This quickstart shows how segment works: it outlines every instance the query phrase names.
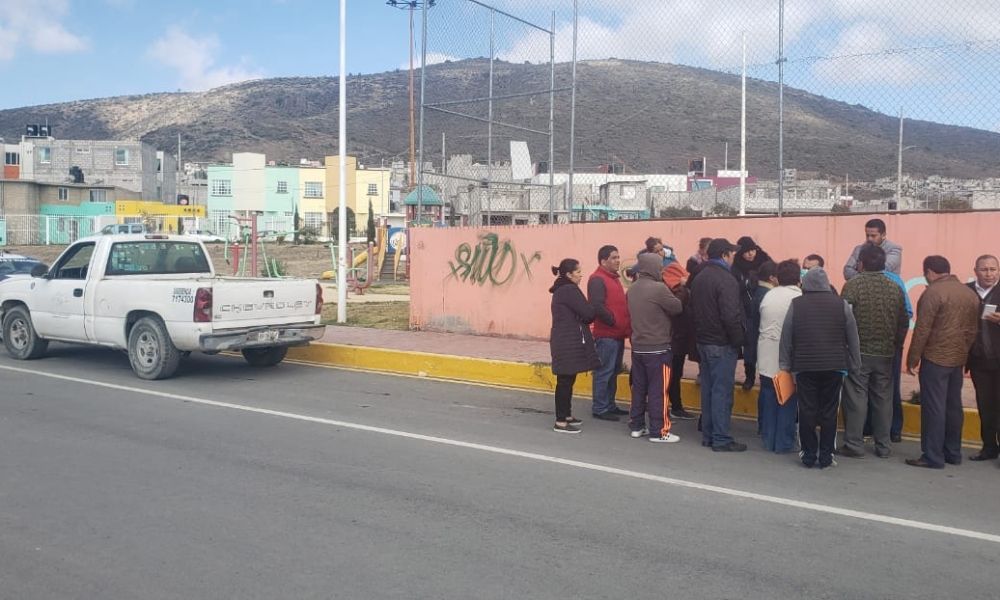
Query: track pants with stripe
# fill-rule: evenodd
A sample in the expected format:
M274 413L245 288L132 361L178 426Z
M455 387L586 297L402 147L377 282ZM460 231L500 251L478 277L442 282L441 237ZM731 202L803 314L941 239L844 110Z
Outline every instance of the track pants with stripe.
M672 358L671 352L653 354L631 352L632 363L630 376L632 398L630 412L629 426L632 431L643 430L648 412L649 436L654 437L666 436L672 426L669 417L669 397L667 391L667 383L669 383Z

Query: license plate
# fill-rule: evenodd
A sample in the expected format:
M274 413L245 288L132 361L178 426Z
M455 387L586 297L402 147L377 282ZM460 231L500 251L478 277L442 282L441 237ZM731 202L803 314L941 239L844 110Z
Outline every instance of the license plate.
M272 342L278 339L279 335L279 332L275 330L268 330L270 331L257 332L257 342Z

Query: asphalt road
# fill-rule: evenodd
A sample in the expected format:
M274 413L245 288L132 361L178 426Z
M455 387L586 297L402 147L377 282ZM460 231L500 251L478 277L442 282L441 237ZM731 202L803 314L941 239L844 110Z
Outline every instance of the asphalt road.
M757 448L742 455L716 454L699 446L693 421L677 424L681 444L653 444L627 437L624 424L591 421L587 401L576 402L575 413L586 421L583 435L552 434L552 401L543 395L291 364L258 372L231 357L194 357L168 382L144 382L133 377L124 354L55 345L47 359L26 363L0 356L0 598L365 598L1000 598L1000 468L973 462L936 472L906 467L901 459L919 454L917 444L903 443L892 459L840 460L840 467L823 471L801 469L794 456L775 456ZM739 423L737 436L750 442L754 424Z

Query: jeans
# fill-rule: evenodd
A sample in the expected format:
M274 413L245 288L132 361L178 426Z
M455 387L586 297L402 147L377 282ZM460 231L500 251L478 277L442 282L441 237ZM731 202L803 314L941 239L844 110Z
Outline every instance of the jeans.
M871 429L877 448L889 449L892 417L892 370L893 357L885 357L862 355L861 369L849 373L845 386L844 395L845 446L857 452L864 452L863 430L867 416L871 415Z
M641 354L632 352L631 386L632 398L630 410L629 427L631 431L641 431L645 425L647 412L649 436L655 438L668 435L671 427L668 411L668 397L666 391L672 357L670 352L659 354Z
M924 461L935 467L943 467L946 461L956 463L961 462L961 436L964 418L961 397L963 382L963 367L943 367L923 358L920 363L919 378L921 402L921 447Z
M819 371L817 372L801 372L795 374L797 393L799 397L799 428L803 465L812 466L818 461L821 467L831 466L833 459L832 454L835 442L837 421L837 413L844 376L838 371ZM821 431L817 440L816 431L817 425Z
M734 441L730 433L730 426L733 403L733 390L738 352L736 347L698 344L701 369L702 439L704 444L716 447L722 447Z
M625 345L624 339L608 338L601 337L595 340L596 351L602 365L593 371L593 382L592 395L593 401L592 414L603 414L613 410L616 406L615 401L617 390L617 375L621 371Z
M784 405L779 405L777 395L772 378L761 375L760 380L760 389L758 404L760 411L758 420L763 447L775 453L781 453L795 450L798 403L798 394L793 394Z

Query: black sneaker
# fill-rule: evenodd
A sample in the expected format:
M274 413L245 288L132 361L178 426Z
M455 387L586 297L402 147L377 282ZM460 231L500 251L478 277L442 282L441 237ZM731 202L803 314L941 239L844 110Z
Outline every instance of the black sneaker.
M901 434L891 434L890 437L890 441L893 443L901 443L902 439Z
M600 420L609 421L613 421L615 422L620 421L620 417L616 414L610 411L604 413L592 414L593 418Z
M622 416L628 415L631 413L627 410L625 410L616 406L607 412L607 413Z
M743 452L747 450L747 445L743 443L734 441L722 446L713 446L712 449L715 452Z
M845 445L844 445L839 448L838 454L846 457L858 459L863 459L865 456L864 452L857 451Z
M683 408L678 409L670 409L669 414L670 418L676 420L693 420L699 417Z
M557 424L553 426L553 432L564 433L579 433L582 431L577 425L567 424L561 427Z

